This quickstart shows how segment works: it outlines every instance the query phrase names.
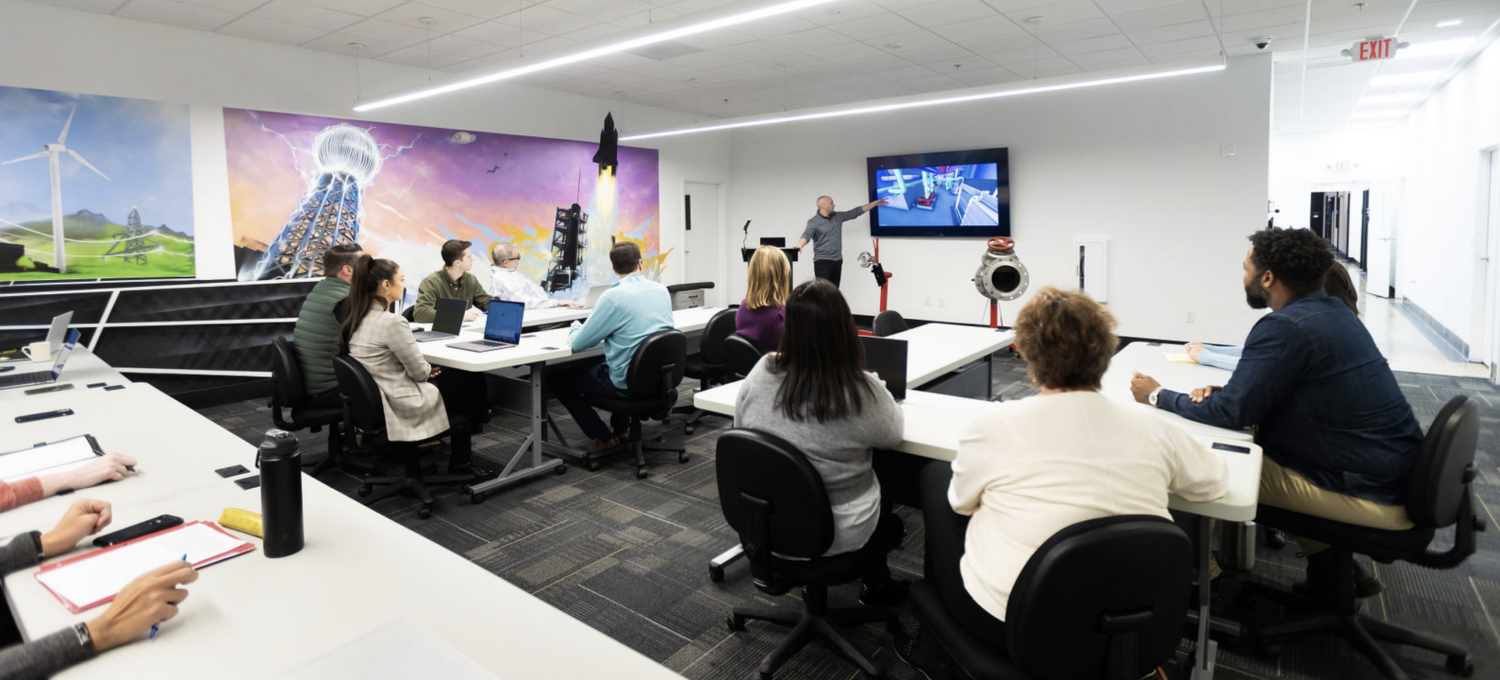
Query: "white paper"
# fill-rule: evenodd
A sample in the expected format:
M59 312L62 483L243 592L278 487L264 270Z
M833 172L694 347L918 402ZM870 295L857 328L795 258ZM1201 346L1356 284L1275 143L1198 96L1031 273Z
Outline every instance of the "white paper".
M194 524L60 568L39 574L38 580L58 595L80 607L94 603L117 594L126 585L141 575L171 562L183 560L185 554L188 562L196 564L235 549L246 542L224 534L205 524Z
M0 455L0 480L10 482L40 474L61 472L81 466L93 460L97 457L86 437L80 436L38 447L20 450Z
M497 680L495 676L426 629L403 617L392 622L280 676L280 680L406 680L413 678L441 678L445 680Z

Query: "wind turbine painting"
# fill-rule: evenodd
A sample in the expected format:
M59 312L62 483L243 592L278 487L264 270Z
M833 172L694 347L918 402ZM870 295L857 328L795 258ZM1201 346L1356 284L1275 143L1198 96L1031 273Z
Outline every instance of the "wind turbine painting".
M189 128L187 105L29 89L0 87L0 280L142 278L193 276L195 270Z

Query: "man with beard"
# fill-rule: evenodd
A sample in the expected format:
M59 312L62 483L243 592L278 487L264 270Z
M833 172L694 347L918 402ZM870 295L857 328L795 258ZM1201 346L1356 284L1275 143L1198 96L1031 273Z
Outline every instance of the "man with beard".
M1155 379L1137 373L1131 383L1136 400L1205 424L1234 429L1257 426L1256 440L1265 450L1259 500L1263 504L1346 523L1399 531L1413 526L1405 510L1407 478L1424 436L1392 373L1363 324L1343 302L1324 293L1321 281L1334 259L1326 241L1309 231L1267 229L1250 236L1251 248L1244 263L1244 286L1249 307L1273 310L1254 325L1247 339L1241 360L1225 386L1209 386L1186 394L1163 389ZM1302 590L1331 591L1332 564L1325 545L1301 539L1308 562L1308 582ZM1357 595L1367 597L1380 592L1379 584L1360 561Z

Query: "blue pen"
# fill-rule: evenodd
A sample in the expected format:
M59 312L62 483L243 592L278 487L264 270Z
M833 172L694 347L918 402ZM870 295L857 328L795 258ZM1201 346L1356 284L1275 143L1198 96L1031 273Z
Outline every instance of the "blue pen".
M149 633L148 640L153 641L158 632L159 628L159 624L153 624L151 628ZM187 560L187 554L184 554L182 558L183 562Z

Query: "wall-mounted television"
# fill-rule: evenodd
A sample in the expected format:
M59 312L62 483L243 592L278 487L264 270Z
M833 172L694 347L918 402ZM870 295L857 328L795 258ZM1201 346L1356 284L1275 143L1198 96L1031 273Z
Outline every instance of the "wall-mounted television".
M977 237L1010 236L1010 198L1007 148L912 154L867 158L870 201L886 199L887 205L874 208L870 213L871 234L876 237L929 236Z

